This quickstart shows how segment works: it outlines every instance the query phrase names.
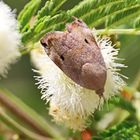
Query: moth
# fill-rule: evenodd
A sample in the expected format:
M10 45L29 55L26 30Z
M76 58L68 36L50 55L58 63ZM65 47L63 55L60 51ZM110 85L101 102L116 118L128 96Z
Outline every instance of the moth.
M107 74L107 70L103 57L101 53L100 47L97 43L95 38L92 33L92 32L88 27L82 20L76 18L73 22L66 25L66 31L62 32L63 31L56 31L47 33L40 41L42 45L45 49L46 50L48 55L53 62L70 78L79 85L83 87L91 90L95 90L96 92L99 96L103 96L104 88L106 80Z

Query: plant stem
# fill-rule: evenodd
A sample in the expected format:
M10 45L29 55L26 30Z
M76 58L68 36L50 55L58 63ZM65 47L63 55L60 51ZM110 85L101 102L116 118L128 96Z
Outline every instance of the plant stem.
M0 119L4 122L9 126L10 126L20 133L25 135L27 137L31 139L32 140L48 140L50 139L44 136L42 136L30 131L17 123L17 122L7 115L1 107L0 109Z
M140 35L140 30L132 29L99 29L101 30L97 30L97 34L109 34L107 35L116 34L120 34L133 35Z
M6 92L0 91L0 102L8 109L23 121L29 125L37 132L40 134L47 136L52 136L52 137L57 139L58 140L64 140L64 137L55 129L49 124L48 124L46 120L43 119L45 118L43 118L32 109L28 106L15 96L9 92Z
M23 120L25 120L23 121L27 123L33 128L34 128L35 131L42 135L46 135L42 132L44 131L39 127L38 127L36 123L35 124L31 117L29 116L24 112L20 109L19 109L17 105L9 100L4 94L0 92L0 102L7 108L12 112L17 115L17 116Z
M139 70L138 74L137 74L135 79L133 83L132 82L132 87L137 90L140 91L140 72Z

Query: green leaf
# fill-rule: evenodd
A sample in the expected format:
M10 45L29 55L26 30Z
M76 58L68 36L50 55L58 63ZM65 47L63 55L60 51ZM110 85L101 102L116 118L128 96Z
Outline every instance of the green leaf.
M140 4L137 5L131 6L132 7L125 8L123 12L122 11L118 13L113 15L114 16L109 17L107 21L106 22L106 27L108 28L113 27L117 25L120 25L122 23L127 23L125 22L134 18L138 15L140 14Z
M87 13L87 15L91 12L93 11L91 10L95 10L98 9L98 8L103 6L104 8L107 3L107 5L109 4L118 2L116 3L121 2L123 1L121 0L114 0L116 1L112 0L84 0L82 1L73 8L70 10L68 10L68 13L71 15L75 16L79 18L86 15Z
M70 18L67 13L63 12L60 12L62 13L56 15L52 17L47 20L44 20L43 23L40 23L41 25L38 25L35 29L34 27L34 31L38 31L36 30L39 29L38 32L39 30L38 34L37 32L35 33L33 38L33 42L35 42L39 41L42 36L46 34L45 33L49 32L50 31L54 31L54 29L62 27L63 23L65 23L65 25ZM42 27L40 26L42 25Z
M55 12L68 0L51 0L47 1L44 7L39 11L37 15L37 19L39 19L45 16L47 16L55 14Z
M93 136L92 140L119 140L117 139L122 140L140 140L140 124L135 120L127 120L118 125L111 128L111 129L103 131L104 132L98 133L98 136Z
M30 28L30 26L28 22L21 30L21 33L27 32Z
M63 22L61 22L55 25L52 30L55 31L59 31L64 29L65 27L65 23L66 25L65 21Z
M33 26L33 27L28 30L28 31L24 33L22 37L22 41L23 43L27 43L32 39L35 34L35 31L33 30L37 30L37 29L41 31L42 26L43 26L45 25L41 25L46 21L49 20L50 16L46 16L44 17L43 17L37 21L36 22Z
M20 13L18 16L18 20L20 28L20 30L24 29L24 25L25 27L27 23L28 24L31 18L36 12L37 11L39 6L40 6L41 0L31 0L24 8Z
M111 103L114 105L126 110L132 114L135 114L136 112L135 108L133 107L132 102L131 102L127 100L122 97L117 98L116 96L115 98L111 98L113 99L108 102Z
M127 9L129 6L129 9L132 5L136 5L136 2L134 1L127 0L123 1L124 2L120 1L109 4L107 4L91 11L89 14L87 14L81 18L90 26L99 26L99 25L104 23L107 19L113 16L118 13L123 13L126 7Z
M134 20L133 27L139 29L140 27L140 16L139 16Z
M89 25L92 26L97 26L104 23L107 19L114 16L117 12L122 13L126 10L124 9L133 6L135 6L137 4L139 5L137 1L137 0L105 0L104 1L100 0L86 0L79 3L79 4L72 9L68 11L68 14L73 15L82 19Z
M73 8L67 11L68 12L61 11L60 10L58 14L58 9L67 1L65 0L51 0L47 1L44 7L39 11L38 12L36 16L36 20L33 26L33 27L30 28L28 23L22 30L24 32L23 35L22 39L23 43L34 42L38 41L44 34L50 31L59 30L63 30L65 26L66 22L68 22L71 16L75 16L82 19L85 22L91 27L96 26L102 25L106 23L106 29L113 27L116 25L125 24L127 20L133 18L135 19L136 17L139 13L140 5L138 1L136 0L87 0L83 0L77 5ZM30 7L30 3L28 5L24 7ZM25 8L26 14L28 8ZM22 15L23 11L22 13L21 11L21 17Z
M42 36L49 31L53 31L54 29L58 28L58 25L60 30L60 24L62 28L62 23L66 23L70 17L68 15L66 12L61 12L61 13L56 15L52 17L48 16L43 17L36 22L35 24L29 31L24 34L23 33L22 42L24 43L28 43L31 39L34 43L35 42L39 41Z

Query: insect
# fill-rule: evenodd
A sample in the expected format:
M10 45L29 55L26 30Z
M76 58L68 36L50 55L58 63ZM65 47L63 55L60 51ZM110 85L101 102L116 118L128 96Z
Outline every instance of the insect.
M66 75L78 84L83 87L88 89L95 90L96 92L99 96L103 96L104 88L106 80L107 74L107 70L103 57L101 53L100 48L97 43L94 36L93 36L92 32L88 27L83 21L76 18L75 19L72 23L66 25L66 31L62 32L60 31L50 32L45 35L41 40L41 43L47 51L47 53L50 58Z

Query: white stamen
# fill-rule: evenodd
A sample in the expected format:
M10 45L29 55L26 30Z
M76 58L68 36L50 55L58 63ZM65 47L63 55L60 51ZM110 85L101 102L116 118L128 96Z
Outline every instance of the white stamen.
M59 123L63 123L67 126L73 129L78 130L82 130L86 128L88 124L87 121L88 117L93 114L98 107L103 104L104 100L97 95L94 90L90 90L82 87L77 84L64 74L45 53L40 53L42 48L40 47L37 49L33 50L31 54L32 58L32 60L35 65L39 70L38 72L41 76L36 77L36 81L37 79L39 85L39 89L41 89L42 97L42 99L45 99L50 104L49 113L53 116L54 120L55 121ZM98 44L101 48L101 52L103 56L107 69L107 78L105 86L104 97L104 99L108 100L111 96L120 91L125 83L124 82L121 77L123 77L117 71L125 65L117 63L114 61L119 58L117 58L118 53L118 49L113 48L111 45L112 44L109 38L104 38L100 39L98 38L97 40ZM36 45L39 46L39 44Z
M15 18L15 15L8 6L1 1L0 2L0 75L5 76L6 76L7 72L9 68L9 65L16 62L17 59L20 55L20 51L19 53L18 47L20 43L20 34L18 33L17 26L17 22Z

